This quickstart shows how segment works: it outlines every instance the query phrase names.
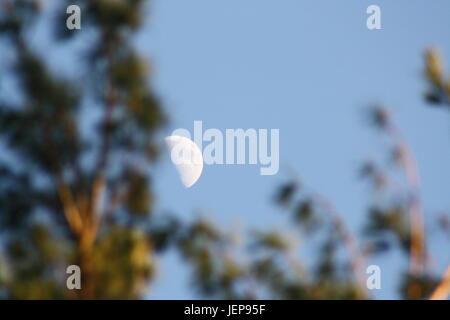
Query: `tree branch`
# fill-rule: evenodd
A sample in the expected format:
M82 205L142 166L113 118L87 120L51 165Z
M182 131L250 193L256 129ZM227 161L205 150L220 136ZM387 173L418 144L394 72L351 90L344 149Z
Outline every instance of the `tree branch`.
M443 276L442 280L431 295L429 299L432 300L442 300L447 299L450 294L450 264L449 264Z
M388 130L389 134L396 140L401 149L400 162L403 168L409 186L410 186L412 193L408 208L410 220L411 243L410 246L410 272L414 274L420 274L424 269L426 261L425 250L425 241L423 215L421 204L419 196L420 182L419 172L416 160L406 141L402 136L399 130L391 123L389 123Z

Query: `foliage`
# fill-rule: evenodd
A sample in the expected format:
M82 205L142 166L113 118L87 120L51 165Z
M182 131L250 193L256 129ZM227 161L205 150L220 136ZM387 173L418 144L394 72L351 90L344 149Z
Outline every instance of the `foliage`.
M19 85L20 101L1 101L0 118L1 135L9 153L1 159L1 186L0 201L2 241L4 245L2 266L7 269L7 276L1 277L2 293L6 298L72 298L72 294L65 288L65 266L72 264L80 265L83 275L79 298L137 298L141 296L153 274L154 256L152 242L153 232L162 232L154 228L145 230L152 222L153 198L148 170L158 151L154 136L166 120L157 98L148 85L147 66L132 45L132 36L141 24L144 1L78 1L83 10L83 31L56 34L61 47L86 33L93 35L84 54L86 58L79 66L87 76L87 82L54 73L46 60L33 51L25 39L39 13L38 1L3 2L0 24L1 35L7 46L14 48L14 58L6 71ZM72 1L62 1L61 8L67 7ZM67 29L55 26L55 30ZM138 225L144 217L146 222Z

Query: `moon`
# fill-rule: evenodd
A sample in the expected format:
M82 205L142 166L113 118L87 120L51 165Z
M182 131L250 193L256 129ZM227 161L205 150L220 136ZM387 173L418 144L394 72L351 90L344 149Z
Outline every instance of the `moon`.
M203 161L202 152L194 141L182 136L169 136L164 139L171 155L171 159L177 170L180 177L181 181L186 188L193 186L197 182L201 175L203 168Z

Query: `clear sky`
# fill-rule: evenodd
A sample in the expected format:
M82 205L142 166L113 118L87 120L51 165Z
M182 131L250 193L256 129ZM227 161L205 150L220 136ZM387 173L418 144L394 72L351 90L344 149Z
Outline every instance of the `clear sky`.
M155 188L158 195L157 209L161 213L172 212L188 220L203 213L225 228L248 227L266 228L287 225L272 199L276 187L295 173L310 186L328 197L342 214L349 227L358 235L366 219L369 189L357 176L358 167L369 157L385 158L386 146L364 121L363 109L372 103L379 102L391 108L395 119L408 140L419 162L423 202L428 223L427 228L436 261L436 271L440 272L450 259L448 241L436 234L433 222L438 213L450 208L449 186L450 178L450 114L443 110L431 108L424 103L422 95L426 87L422 74L424 49L430 46L438 47L450 65L450 2L446 0L229 0L152 0L146 25L136 40L141 51L151 59L153 71L152 82L171 118L165 134L179 127L193 131L193 120L202 120L204 128L260 128L280 130L280 172L274 176L259 176L259 166L239 165L206 166L199 181L190 189L184 188L168 158L163 158L155 169ZM159 276L149 292L148 298L193 299L187 271L176 254L164 256L158 267ZM406 269L402 256L390 255L371 261L382 267L382 288L374 296L381 298L396 298L396 285L392 273ZM369 31L366 27L366 8L372 4L380 5L382 14L382 30ZM65 56L59 51L48 52L45 42L39 39L38 44L59 69L67 65Z

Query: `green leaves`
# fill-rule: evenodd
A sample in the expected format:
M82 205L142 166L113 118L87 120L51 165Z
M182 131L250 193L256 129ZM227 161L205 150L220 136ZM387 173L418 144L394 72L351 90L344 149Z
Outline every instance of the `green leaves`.
M22 49L19 53L19 61L16 67L16 74L21 84L21 90L25 100L22 105L0 109L0 121L1 127L0 134L7 139L12 150L21 153L24 161L29 161L45 170L47 174L51 174L56 168L71 164L77 159L83 143L78 136L78 129L75 118L79 100L77 89L73 84L52 75L40 58L26 49Z
M386 209L374 208L370 209L369 223L366 229L369 235L377 239L372 247L373 249L382 248L388 246L387 244L378 245L378 241L389 242L389 240L394 240L396 244L400 245L401 248L407 252L409 251L411 239L409 223L408 214L402 207L390 207Z
M62 277L55 277L55 273L49 273L48 270L56 270L60 268L62 274L64 274L64 266L67 262L68 256L68 251L67 242L53 233L48 224L38 223L34 222L24 227L6 240L6 254L8 258L8 264L4 266L7 271L4 279L0 279L7 291L6 292L7 298L36 299L62 299L65 295L64 282Z
M280 205L284 205L286 206L290 204L294 195L296 190L297 190L298 186L296 182L290 182L285 184L280 187L279 188L275 198L277 203Z
M15 0L13 6L9 9L4 6L0 12L0 33L13 37L19 37L24 28L26 23L32 23L38 12L40 8L38 0Z
M94 0L92 1L86 1L86 11L88 14L88 18L92 20L97 26L115 32L117 29L127 27L131 29L135 29L141 24L142 5L144 1L140 0L118 0L114 1L104 0Z
M140 216L145 216L149 214L153 203L153 196L149 187L148 176L136 171L131 171L126 179L128 181L129 185L125 204L125 208L132 214Z
M154 264L152 256L152 247L144 233L139 231L117 225L110 228L107 233L101 235L97 243L94 248L94 272L97 291L95 296L99 299L138 299L145 288L148 281L154 273Z
M290 245L289 244L289 240L285 238L278 232L274 231L263 232L255 232L253 238L254 243L253 245L255 248L273 250L285 250L289 249Z
M94 90L87 85L77 85L87 79L66 80L59 72L50 72L49 61L31 51L22 34L33 28L32 19L41 15L33 1L12 1L7 14L0 14L0 37L8 37L15 56L9 69L13 71L9 76L19 84L17 94L21 99L0 102L0 138L5 140L12 160L4 163L0 174L0 227L11 247L5 254L9 269L22 270L6 284L7 296L17 298L43 297L74 298L74 294L64 289L65 270L55 270L74 263L84 268L84 288L78 297L118 298L139 298L153 274L153 240L161 251L172 238L169 231L156 228L148 235L143 229L148 225L157 225L150 216L154 202L148 169L158 154L154 135L166 120L157 99L149 86L147 63L139 56L132 43L132 35L140 27L144 1L110 1L98 0L77 2L82 8L82 29L75 33L80 36L90 32L82 58L87 62L77 65L81 74L90 74L95 83ZM61 7L50 7L63 13L54 23L61 23L69 1L64 1ZM48 222L46 228L33 223L37 216ZM76 55L73 61L81 61Z

